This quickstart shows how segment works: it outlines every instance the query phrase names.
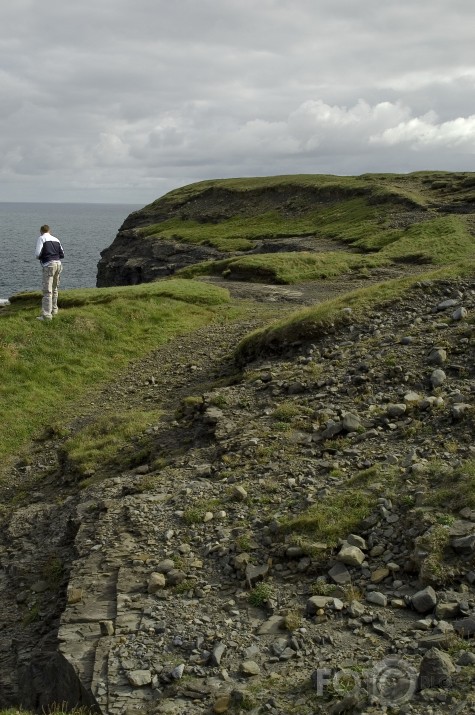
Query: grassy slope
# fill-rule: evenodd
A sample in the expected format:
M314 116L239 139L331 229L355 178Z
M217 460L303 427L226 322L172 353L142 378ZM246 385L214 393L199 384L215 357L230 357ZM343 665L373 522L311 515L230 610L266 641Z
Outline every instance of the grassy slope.
M133 287L64 291L60 298L60 315L50 323L35 321L38 310L39 294L18 294L11 307L0 312L1 337L0 348L0 363L2 370L2 382L0 386L0 412L3 416L0 440L0 457L12 453L53 419L61 419L64 411L73 400L107 379L130 362L181 332L189 331L212 320L226 312L230 297L226 290L190 281L172 280Z

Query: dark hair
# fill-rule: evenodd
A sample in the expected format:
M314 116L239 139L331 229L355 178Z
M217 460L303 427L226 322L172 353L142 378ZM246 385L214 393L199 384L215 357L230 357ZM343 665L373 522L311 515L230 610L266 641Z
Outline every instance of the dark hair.
M45 224L46 225L41 226L40 230L41 234L46 233L50 231L50 227L49 226Z

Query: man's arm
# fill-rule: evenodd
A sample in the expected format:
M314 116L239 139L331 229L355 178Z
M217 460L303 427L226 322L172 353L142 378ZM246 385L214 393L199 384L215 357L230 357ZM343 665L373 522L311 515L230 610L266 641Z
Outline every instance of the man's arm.
M37 240L35 254L36 259L40 259L43 246L43 242L42 237L39 237Z

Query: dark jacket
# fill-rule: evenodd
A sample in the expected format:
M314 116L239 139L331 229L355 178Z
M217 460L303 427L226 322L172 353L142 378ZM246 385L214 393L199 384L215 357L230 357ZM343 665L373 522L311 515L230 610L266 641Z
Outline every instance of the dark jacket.
M49 233L43 233L38 239L36 247L36 256L40 261L43 267L54 261L59 261L64 258L64 251L60 241Z

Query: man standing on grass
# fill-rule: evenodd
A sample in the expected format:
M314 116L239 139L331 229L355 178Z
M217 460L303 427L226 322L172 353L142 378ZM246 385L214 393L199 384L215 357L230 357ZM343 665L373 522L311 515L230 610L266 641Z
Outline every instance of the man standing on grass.
M51 320L53 315L58 314L58 291L62 266L61 261L64 257L63 247L58 239L50 234L50 229L48 225L43 225L40 230L41 236L37 239L35 256L41 262L43 278L42 285L43 290L42 305L42 315L37 318L39 320Z

